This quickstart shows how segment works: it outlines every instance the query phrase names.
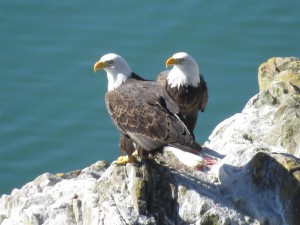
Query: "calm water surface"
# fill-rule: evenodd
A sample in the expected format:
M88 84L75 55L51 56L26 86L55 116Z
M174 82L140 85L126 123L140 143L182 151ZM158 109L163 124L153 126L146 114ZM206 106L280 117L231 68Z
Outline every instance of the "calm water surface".
M0 105L0 194L8 193L45 172L58 173L83 168L101 159L112 161L119 155L118 144L119 135L112 123L105 109L104 97L107 87L107 81L104 71L94 74L93 65L100 56L109 52L115 52L125 57L133 70L148 79L155 79L157 73L164 69L165 60L175 52L185 51L191 54L198 62L208 84L210 97L207 111L200 115L195 133L198 141L203 144L217 124L226 118L242 110L249 98L258 92L257 81L257 67L271 56L300 56L300 1L293 0L283 1L227 1L222 4L218 1L128 1L65 1L61 2L1 0L0 5Z

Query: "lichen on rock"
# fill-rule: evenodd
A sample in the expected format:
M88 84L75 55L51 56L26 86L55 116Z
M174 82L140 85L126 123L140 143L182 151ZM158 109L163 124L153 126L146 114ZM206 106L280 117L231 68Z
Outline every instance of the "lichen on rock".
M292 84L293 85L300 87L300 59L295 57L275 57L268 60L268 61L261 64L258 70L258 76L259 90L262 91L268 90L274 83L280 81L284 81Z

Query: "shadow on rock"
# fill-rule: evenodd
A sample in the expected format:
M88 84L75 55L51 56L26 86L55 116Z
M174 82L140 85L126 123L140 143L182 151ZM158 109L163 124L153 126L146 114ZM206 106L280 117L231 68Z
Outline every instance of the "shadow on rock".
M256 219L263 224L284 224L297 225L300 217L300 162L294 157L288 157L282 154L269 154L262 152L258 152L244 167L236 167L224 164L220 169L219 174L219 178L221 183L220 190L231 199L235 206L236 210L244 212Z

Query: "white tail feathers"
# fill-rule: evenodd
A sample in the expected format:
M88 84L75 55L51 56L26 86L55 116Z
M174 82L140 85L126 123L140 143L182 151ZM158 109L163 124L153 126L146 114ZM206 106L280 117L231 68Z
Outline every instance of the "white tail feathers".
M184 151L178 148L177 148L170 146L165 146L163 150L165 151L169 151L173 153L176 157L181 162L185 165L189 167L192 167L205 166L205 161L201 156L197 155L187 152Z

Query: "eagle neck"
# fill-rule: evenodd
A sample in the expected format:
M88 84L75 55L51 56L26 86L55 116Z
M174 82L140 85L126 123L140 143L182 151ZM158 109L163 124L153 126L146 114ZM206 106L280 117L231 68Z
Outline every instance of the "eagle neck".
M109 72L107 72L108 84L108 91L110 91L116 89L123 83L127 80L127 78L131 76L131 72L127 74L119 73L114 73L116 74Z

